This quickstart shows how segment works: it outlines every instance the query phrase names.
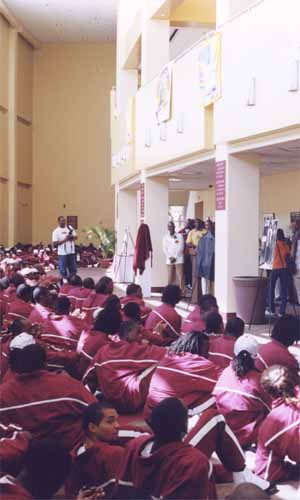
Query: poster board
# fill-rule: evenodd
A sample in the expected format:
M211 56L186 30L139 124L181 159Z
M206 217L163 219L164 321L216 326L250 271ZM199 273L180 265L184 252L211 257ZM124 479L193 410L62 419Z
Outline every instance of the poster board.
M259 264L261 269L271 270L273 263L274 253L276 242L276 238L278 226L278 220L274 218L274 214L264 215L264 221L262 241L260 256L260 260Z
M157 91L157 106L156 111L157 123L160 124L167 121L171 118L171 106L172 88L173 68L173 64L172 62L164 66L158 78Z
M199 84L201 96L201 104L205 107L217 101L222 96L221 81L221 33L216 33L211 36L200 43L198 55L199 77Z

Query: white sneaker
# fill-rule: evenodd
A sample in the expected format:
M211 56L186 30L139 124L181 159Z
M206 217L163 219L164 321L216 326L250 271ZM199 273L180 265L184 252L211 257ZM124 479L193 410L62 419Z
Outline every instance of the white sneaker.
M254 484L261 488L261 489L266 490L270 487L270 482L265 480L258 476L253 473L249 468L245 467L246 468L242 471L238 472L233 472L233 478L234 484L238 485L246 482Z

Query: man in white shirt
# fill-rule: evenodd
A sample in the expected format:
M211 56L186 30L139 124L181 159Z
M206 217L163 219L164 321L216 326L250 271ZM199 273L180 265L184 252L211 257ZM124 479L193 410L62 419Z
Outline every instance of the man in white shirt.
M74 229L69 225L67 227L65 219L62 215L58 219L58 227L54 230L52 234L52 238L53 246L57 249L59 264L59 270L62 278L67 278L68 274L72 275L76 274L77 270L76 264L75 245L75 240L77 239L77 235Z
M168 224L168 233L164 236L163 241L163 250L166 257L166 261L168 272L168 284L175 284L177 277L177 281L183 293L185 288L184 281L184 272L183 268L184 260L184 240L182 235L175 232L175 225L171 220Z

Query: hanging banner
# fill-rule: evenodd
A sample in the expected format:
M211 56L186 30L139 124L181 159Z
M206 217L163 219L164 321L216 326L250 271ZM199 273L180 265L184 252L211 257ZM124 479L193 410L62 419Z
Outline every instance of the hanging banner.
M172 85L172 81L173 63L171 62L163 68L158 78L157 93L157 108L156 113L158 125L170 119L171 117L171 107Z
M217 33L200 43L198 56L199 74L199 81L201 96L201 103L203 106L207 106L215 102L221 98L221 34Z
M216 210L225 210L226 206L226 161L220 161L215 163L215 206Z
M145 216L145 185L144 183L140 183L140 217L141 221L144 220Z

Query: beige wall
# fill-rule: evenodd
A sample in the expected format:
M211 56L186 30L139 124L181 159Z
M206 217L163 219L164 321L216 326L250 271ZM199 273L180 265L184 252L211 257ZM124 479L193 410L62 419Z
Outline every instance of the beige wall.
M110 186L110 90L114 83L115 73L115 46L111 44L75 44L71 45L49 45L35 52L34 95L34 167L33 240L49 242L58 215L78 215L79 235L84 226L102 222L107 226L113 226L114 210L114 193Z
M8 230L8 150L8 82L9 38L9 28L8 24L0 14L0 98L0 243L7 244Z
M260 226L262 226L263 218L263 213L275 213L276 218L278 218L280 227L287 232L290 224L290 212L295 211L300 211L300 170L292 172L288 172L283 174L261 177L260 190Z

